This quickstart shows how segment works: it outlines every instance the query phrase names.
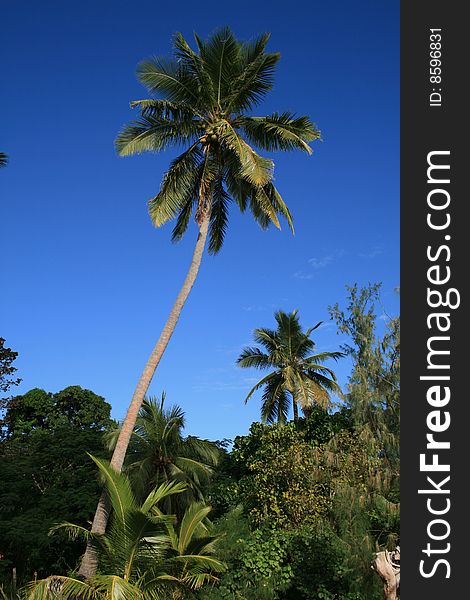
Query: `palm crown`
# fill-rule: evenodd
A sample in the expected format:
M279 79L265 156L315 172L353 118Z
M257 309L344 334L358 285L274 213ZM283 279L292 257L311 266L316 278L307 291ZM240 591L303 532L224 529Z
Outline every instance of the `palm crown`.
M150 151L160 151L172 146L186 146L185 150L171 164L163 179L159 193L149 201L149 211L154 224L158 227L175 218L173 241L181 239L187 228L193 211L198 225L206 218L210 220L209 251L214 254L220 250L227 227L229 203L235 202L242 212L249 208L257 222L265 229L271 222L280 227L279 216L283 216L292 228L292 219L289 210L273 183L273 161L256 153L254 146L266 151L299 149L311 154L310 143L321 135L309 118L284 112L262 117L247 115L263 98L272 87L274 70L281 55L264 51L270 35L265 34L250 42L239 42L228 28L222 28L205 41L195 35L197 51L192 50L181 34L174 36L174 58L156 58L141 62L138 69L138 78L152 94L160 95L159 99L140 100L130 103L141 110L140 118L123 128L116 141L117 151L123 156Z
M289 394L292 398L295 421L297 417L297 402L301 406L304 413L308 413L314 404L327 408L330 404L330 393L341 394L334 372L323 364L325 360L332 359L336 360L344 355L340 352L326 352L313 354L316 344L309 336L321 323L303 332L296 310L289 314L279 310L275 315L277 330L262 328L254 330L255 342L265 347L267 353L257 347L248 347L243 350L237 361L239 366L247 368L268 369L273 371L256 383L247 396L245 402L260 388L264 387L261 412L262 420L266 422L286 422L290 402Z

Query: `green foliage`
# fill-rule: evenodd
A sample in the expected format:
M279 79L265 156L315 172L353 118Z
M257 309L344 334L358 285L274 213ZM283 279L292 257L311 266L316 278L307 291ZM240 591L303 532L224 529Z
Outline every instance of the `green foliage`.
M55 395L37 389L11 399L7 404L0 447L0 477L13 483L0 489L0 552L6 556L0 563L3 581L14 563L22 580L36 570L43 580L29 589L30 599L54 597L51 588L61 588L61 597L160 600L381 600L381 583L369 566L378 547L395 548L399 534L399 319L390 318L379 338L375 306L379 299L379 285L361 289L353 286L345 312L336 305L330 309L341 333L351 336L343 350L352 357L353 367L343 407L331 413L318 402L304 411L306 416L286 424L253 423L247 436L238 436L228 452L229 443L213 443L184 434L184 412L178 407L165 408L164 400L146 399L138 418L123 475L115 472L100 458L94 459L105 481L114 511L105 536L90 535L87 525L99 488L85 449L100 455L102 433L109 424L109 405L91 392L73 386ZM271 366L275 358L283 368L291 356L308 361L313 347L310 331L302 332L297 316L278 313L278 332L258 329L256 342L265 345L266 353L254 347L245 351L246 366ZM99 573L86 583L69 577L83 548L80 537L91 540L99 555ZM67 520L51 537L47 535L48 526ZM283 329L287 343L282 346L276 337ZM118 430L106 434L111 447ZM23 548L30 548L25 561ZM212 512L205 499L216 507ZM216 518L214 526L207 517Z
M57 597L53 590L54 586L60 584L60 598L108 600L139 599L159 600L184 597L184 591L198 589L208 582L216 582L216 573L224 571L224 565L213 556L218 535L212 535L205 521L211 508L195 502L188 507L181 521L176 524L175 517L162 513L161 505L166 497L184 492L184 484L176 482L167 482L154 489L142 503L138 503L133 492L130 481L125 474L114 471L106 461L94 458L104 480L112 511L111 523L104 535L93 534L81 526L66 522L56 527L53 531L64 530L73 538L82 537L93 545L99 560L99 573L83 582L72 577L52 576L30 584L26 596L29 600L51 600Z
M111 407L103 398L90 391L77 386L70 386L59 392L54 394L38 388L33 389L22 395L14 397L9 400L4 418L1 423L3 427L3 436L8 438L26 435L38 430L51 431L62 426L69 426L82 429L92 429L100 431L110 426L112 422L110 416Z
M176 405L166 409L164 404L165 396L163 393L160 402L155 398L145 399L139 412L125 465L125 469L139 498L143 498L154 488L167 481L179 481L185 483L185 491L177 496L167 496L163 507L166 512L181 515L189 504L196 500L202 501L213 472L221 457L221 452L215 443L192 436L184 436L185 416L181 408ZM114 449L120 429L116 427L106 435L110 450Z
M12 378L12 376L18 369L12 365L19 354L11 349L5 346L5 339L0 336L0 392L4 393L8 391L11 386L20 384L20 379L16 378ZM0 400L0 410L4 408L4 400Z
M298 419L297 428L304 433L306 442L314 446L325 444L330 441L333 436L343 430L352 430L352 422L350 413L344 408L333 413L328 412L318 406L314 406L309 412L308 417L304 419Z
M324 487L318 477L315 454L312 447L306 442L302 433L297 430L294 424L268 426L256 423L251 427L249 436L237 437L234 444L233 455L234 460L245 465L246 473L239 482L241 499L252 521L256 526L267 525L274 527L289 529L294 528L305 522L312 522L327 510L329 500Z
M90 391L74 386L55 394L36 389L12 399L8 404L4 420L3 438L0 442L0 552L5 557L0 562L0 581L8 582L12 567L16 566L19 582L31 578L36 571L40 577L52 572L66 572L74 568L83 548L79 542L68 540L63 533L54 538L48 536L49 528L59 521L73 520L84 526L92 515L100 489L94 466L86 452L92 452L98 456L105 456L101 430L111 423L110 406L104 399Z
M308 117L299 117L287 112L263 117L247 116L245 112L250 111L261 101L272 87L275 68L280 54L265 52L269 36L264 34L251 42L238 41L227 26L218 30L205 41L195 35L196 49L192 48L179 32L174 37L172 57L154 57L140 63L137 74L140 81L156 99L137 100L130 105L140 110L140 117L122 129L116 140L117 151L123 157L148 151L158 152L170 147L185 147L184 151L171 164L163 179L159 193L149 201L149 210L152 221L158 227L175 218L173 241L180 240L186 231L192 214L199 225L205 219L209 220L209 252L216 254L222 246L227 229L230 204L236 203L242 212L249 208L257 222L264 228L272 223L280 228L279 218L283 217L293 230L291 213L273 184L273 161L258 154L251 144L267 151L299 149L311 154L310 143L320 138L320 133Z
M384 335L378 339L376 332L377 317L375 307L380 300L380 285L376 284L360 289L356 286L349 287L349 300L346 312L342 311L337 304L330 308L330 313L337 323L340 332L349 335L352 343L344 345L344 350L353 358L353 366L346 403L351 413L355 427L360 434L362 443L368 447L370 453L380 458L380 469L375 474L375 487L391 499L397 501L399 485L399 426L400 404L400 329L399 318L386 315L388 319Z
M84 526L93 513L99 491L99 486L93 464L87 455L87 450L98 454L103 453L102 434L96 431L80 430L65 425L52 431L37 430L27 435L2 442L0 446L0 481L9 483L0 487L0 552L5 557L0 563L0 580L8 581L12 566L17 567L19 581L31 578L35 571L41 576L53 572L66 572L74 567L82 551L82 545L68 539L63 535L50 539L47 532L57 521L74 520Z
M206 600L274 600L279 597L279 591L287 588L292 575L291 568L287 563L286 534L270 529L257 529L251 532L248 521L244 515L241 507L236 507L230 511L218 521L216 528L223 536L218 547L219 554L228 566L227 570L222 576L220 582L216 587L204 589L197 597Z
M70 386L54 395L54 400L55 408L61 417L67 419L68 423L75 427L83 428L100 429L106 428L111 425L110 414L110 405L104 401L104 398L95 394L89 390L84 389L79 386Z
M328 359L337 360L343 355L339 352L325 352L318 354L312 354L315 348L315 343L309 336L321 323L303 332L296 310L289 314L278 310L275 314L277 326L276 330L261 328L254 331L255 341L266 349L266 353L257 347L248 347L243 350L237 361L238 365L245 368L268 369L272 371L260 380L251 390L245 399L246 403L256 390L264 388L261 413L263 422L274 423L272 422L286 423L289 406L289 396L293 400L294 418L297 422L297 404L301 406L304 414L308 414L314 406L331 407L330 393L341 394L334 372L323 364Z
M287 600L362 600L365 596L354 591L361 580L361 575L353 570L349 564L350 549L335 532L327 521L320 521L313 527L303 527L291 535L288 549L289 559L293 574L290 588L284 597Z

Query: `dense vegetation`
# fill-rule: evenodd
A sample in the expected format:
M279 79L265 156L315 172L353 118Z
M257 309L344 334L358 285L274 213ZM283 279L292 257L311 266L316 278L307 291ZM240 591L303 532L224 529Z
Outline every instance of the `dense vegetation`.
M184 434L184 412L177 406L166 405L167 399L147 399L141 409L122 476L114 472L106 461L118 435L119 426L109 418L110 406L93 392L73 386L54 394L38 389L7 399L2 420L0 479L10 484L0 487L0 576L4 589L10 589L13 565L21 585L35 578L40 582L28 590L31 598L42 597L45 589L60 585L64 597L122 597L110 594L111 587L125 598L196 598L200 600L379 599L382 594L379 580L370 569L371 556L379 548L396 546L399 529L399 471L398 467L399 403L399 319L390 319L381 337L377 337L376 301L379 297L379 286L349 288L349 305L343 310L337 305L329 308L340 332L349 336L350 342L341 349L352 358L352 369L347 392L334 409L312 402L307 415L290 421L253 423L248 434L229 442L211 442ZM105 537L94 540L99 559L98 575L84 583L76 575L100 485L98 470L107 487L113 515ZM312 331L306 330L305 344Z
M399 319L391 317L379 337L376 307L381 286L350 287L348 305L328 308L339 332L350 340L337 352L318 352L312 336L319 324L304 331L298 312L275 312L275 329L259 328L253 333L256 346L240 349L239 367L265 371L244 402L262 390L260 421L252 424L248 434L231 440L204 440L184 433L185 417L180 406L145 395L196 278L207 242L209 254L219 252L227 231L230 203L250 212L263 229L283 218L293 230L292 215L273 182L274 162L256 152L301 150L311 154L310 144L321 136L309 118L284 112L261 117L250 114L271 88L279 54L267 52L268 34L242 43L225 27L204 41L195 35L196 51L177 33L171 58L156 58L140 63L138 77L154 97L132 103L141 116L121 131L115 144L121 156L182 146L187 149L172 162L155 197L149 203L152 222L158 227L174 219L173 241L183 238L193 214L198 234L190 268L161 335L143 371L123 423L113 423L106 399L77 385L55 393L35 388L22 395L3 397L0 406L0 593L15 598L17 593L30 600L185 600L375 600L381 597L381 584L369 566L375 550L397 545L399 526ZM0 338L0 393L5 394L19 382L14 364L17 354ZM352 366L347 390L340 389L332 362L349 358ZM0 152L0 167L8 158Z

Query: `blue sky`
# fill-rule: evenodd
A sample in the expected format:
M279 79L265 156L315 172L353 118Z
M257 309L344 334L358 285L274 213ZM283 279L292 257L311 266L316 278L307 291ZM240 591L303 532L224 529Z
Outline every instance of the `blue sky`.
M37 386L53 392L69 385L82 385L102 395L112 404L114 418L122 418L134 387L176 295L189 262L196 233L194 225L180 244L170 244L171 225L159 230L152 228L145 203L155 193L173 152L122 159L116 156L112 142L121 126L134 117L128 101L148 96L135 77L136 64L146 56L169 54L172 34L180 30L189 41L194 30L202 36L227 23L242 40L265 31L271 32L270 50L282 52L275 87L256 114L287 110L309 115L322 131L323 141L315 143L313 157L298 153L274 155L276 184L294 214L296 233L293 237L288 229L261 231L248 214L240 215L232 209L230 227L222 252L216 257L206 256L197 282L150 389L154 395L166 389L168 401L180 404L187 412L188 432L217 440L245 433L259 414L259 397L245 406L242 400L260 373L237 369L234 361L256 327L273 325L273 311L298 309L305 327L328 318L327 305L345 302L345 284L382 281L384 310L396 315L400 301L393 289L399 284L399 1L261 2L180 2L173 4L147 0L17 1L2 4L1 38L3 50L0 105L0 149L10 155L10 164L0 172L0 231L3 255L0 334L20 355L16 363L23 381L16 390L19 394ZM337 350L342 340L331 322L314 332L319 350ZM336 367L342 386L347 380L349 365L346 361Z

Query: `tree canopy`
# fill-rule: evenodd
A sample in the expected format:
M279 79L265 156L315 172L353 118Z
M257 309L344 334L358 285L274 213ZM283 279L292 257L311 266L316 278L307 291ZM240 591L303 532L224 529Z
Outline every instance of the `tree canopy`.
M12 399L7 406L0 443L0 481L9 483L0 486L0 554L4 557L0 562L0 579L6 578L10 567L16 567L20 582L32 578L35 572L42 576L52 572L63 572L74 568L83 548L78 541L69 540L63 533L51 539L48 534L50 528L58 522L72 519L84 526L92 514L99 491L99 484L89 452L102 457L106 455L102 432L111 425L110 406L102 397L78 386L71 386L55 394L37 388Z

